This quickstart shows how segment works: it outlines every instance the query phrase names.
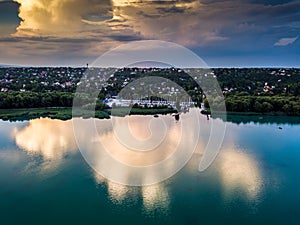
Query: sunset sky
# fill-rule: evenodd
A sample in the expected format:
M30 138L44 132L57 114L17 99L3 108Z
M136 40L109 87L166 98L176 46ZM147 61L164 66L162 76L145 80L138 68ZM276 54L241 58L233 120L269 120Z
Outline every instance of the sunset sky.
M159 0L19 0L0 0L0 65L66 66L83 66L87 63L91 63L99 56L105 52L124 43L141 40L160 40L172 42L185 46L193 51L212 67L300 67L300 1L278 0Z

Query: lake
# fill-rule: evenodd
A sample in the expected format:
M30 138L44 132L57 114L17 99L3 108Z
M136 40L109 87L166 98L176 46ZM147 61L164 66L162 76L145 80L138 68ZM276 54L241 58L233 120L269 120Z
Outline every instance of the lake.
M152 224L192 225L205 224L299 224L300 214L300 124L284 122L281 117L273 117L272 123L260 122L246 122L242 123L226 122L226 131L218 156L206 170L199 172L198 167L209 139L212 124L225 124L219 119L209 119L199 114L200 131L186 113L177 121L171 116L134 116L104 120L91 120L75 119L67 121L52 120L46 118L20 122L0 121L0 225L89 224L129 224L133 225ZM98 150L97 143L105 147L110 156L135 167L150 165L167 157L177 149L181 151L181 159L186 157L182 152L189 152L197 144L191 158L187 157L188 162L183 168L167 179L161 179L166 171L156 172L144 177L148 182L159 178L164 181L146 186L128 186L111 181L120 179L124 184L135 183L138 175L132 169L117 170L109 160L105 160ZM92 122L98 135L93 135L85 125ZM146 144L139 146L139 141L134 142L128 135L128 130L139 140ZM137 149L143 147L145 152L128 151L130 144ZM119 135L128 137L123 142L115 137ZM113 124L118 124L119 130L112 129ZM73 124L78 128L74 135ZM251 121L250 117L244 117L245 121ZM199 137L194 134L199 131ZM98 169L104 173L97 173Z

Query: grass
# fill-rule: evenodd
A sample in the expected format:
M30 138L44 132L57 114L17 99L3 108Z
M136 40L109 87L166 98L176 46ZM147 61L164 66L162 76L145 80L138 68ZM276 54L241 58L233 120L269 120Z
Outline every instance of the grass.
M84 110L78 111L72 116L72 108L36 108L32 109L0 109L0 119L4 120L5 121L23 121L38 118L43 118L47 117L52 119L65 120L70 120L73 116L76 117L87 117L87 115L92 115L89 117L95 117L101 119L108 118L110 117L108 113L103 111L96 111L94 115L93 115L88 111Z
M72 111L72 108L40 108L18 109L0 109L0 119L7 121L24 121L32 119L41 118L48 118L62 120L69 120L73 117L91 118L106 119L110 118L111 113L115 116L125 116L129 114L132 115L146 115L163 114L167 114L177 112L173 109L150 109L132 108L131 110L127 107L120 107L122 108L117 108L100 111L78 110Z

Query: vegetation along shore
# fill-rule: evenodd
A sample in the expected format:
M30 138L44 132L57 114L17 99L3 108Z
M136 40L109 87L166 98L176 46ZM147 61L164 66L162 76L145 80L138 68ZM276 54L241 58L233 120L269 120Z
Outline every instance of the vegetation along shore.
M0 68L0 119L9 120L28 118L47 117L61 119L70 119L72 115L72 108L74 96L82 102L82 111L96 108L96 118L109 118L111 111L103 100L118 95L122 89L134 81L144 77L161 77L174 83L162 82L155 84L150 84L150 92L143 96L135 93L139 93L138 87L131 87L132 93L127 93L120 97L126 99L148 99L152 101L158 96L162 100L176 99L176 101L182 100L182 91L186 92L190 97L189 101L194 102L197 107L203 102L208 111L211 105L213 109L218 109L218 104L223 103L219 96L209 102L205 99L205 95L198 83L207 77L212 77L216 78L224 95L227 112L232 113L245 114L300 116L300 69L262 68L241 69L231 68L204 69L200 71L203 75L198 82L189 74L189 70L185 70L174 68L134 68L110 69L110 73L102 72L106 69L96 68L90 68L87 75L86 68L68 68L64 67L54 68L47 67L43 68L17 68ZM173 113L175 109L165 106L153 108L132 107L130 114L162 114ZM101 87L94 102L90 103L91 90L97 91ZM78 92L78 86L89 87L90 93ZM120 107L115 113L121 116L128 110ZM141 85L141 89L146 88Z

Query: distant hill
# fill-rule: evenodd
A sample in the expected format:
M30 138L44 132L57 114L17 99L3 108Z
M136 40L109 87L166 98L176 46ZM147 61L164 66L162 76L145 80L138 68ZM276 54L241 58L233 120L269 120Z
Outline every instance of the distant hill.
M165 63L164 63L152 61L142 61L144 62L140 62L134 63L133 64L126 66L130 68L136 67L141 68L169 68L173 66Z
M13 67L20 67L22 66L12 65L8 65L0 64L0 68L4 68Z

